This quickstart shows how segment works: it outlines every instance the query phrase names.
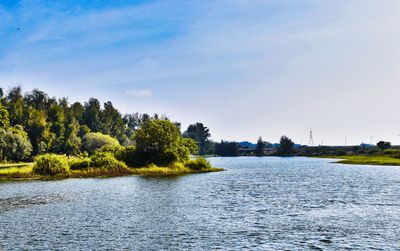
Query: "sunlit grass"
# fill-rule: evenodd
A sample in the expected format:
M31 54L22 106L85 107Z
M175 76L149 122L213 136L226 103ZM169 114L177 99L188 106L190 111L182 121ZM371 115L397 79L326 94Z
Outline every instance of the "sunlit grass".
M113 177L132 175L151 176L173 176L197 173L214 172L223 171L223 169L211 167L198 170L191 169L181 163L175 163L168 167L160 167L155 165L151 165L147 167L139 168L121 168L117 169L109 168L90 168L79 170L71 170L64 174L59 174L51 177L47 176L35 175L33 172L33 163L23 163L19 164L0 164L0 180L7 181L7 180L30 179L50 179L77 178Z
M214 172L223 171L223 169L219 168L215 168L213 167L205 169L199 170L194 170L184 166L161 167L159 167L154 165L150 165L152 166L142 168L138 168L132 169L132 173L136 175L155 176L175 175L179 175L195 173Z
M23 164L16 164L10 165L12 164L7 164L8 167L4 167L7 165L1 165L0 174L0 178L33 178L34 176L32 173L33 164L32 163L26 164L27 163Z
M14 167L22 167L31 166L34 164L32 163L13 163L9 164L11 163L7 163L5 164L0 164L0 170L2 169L6 169Z
M339 156L331 157L329 158L342 159L337 162L337 163L348 164L369 165L385 165L400 166L400 159L388 156L372 156L356 155L358 156L353 155L347 156L348 155L344 156Z

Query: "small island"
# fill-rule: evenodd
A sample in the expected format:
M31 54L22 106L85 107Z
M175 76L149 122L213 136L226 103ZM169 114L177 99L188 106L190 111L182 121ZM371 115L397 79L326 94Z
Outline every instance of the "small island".
M5 98L1 91L0 108L0 161L0 180L53 179L71 178L110 177L130 175L151 175L160 176L221 171L222 169L213 167L204 157L190 158L199 152L199 142L189 137L185 137L181 132L179 123L170 121L167 117L155 114L154 116L134 114L122 116L113 106L111 102L106 102L102 110L98 100L93 98L83 105L77 102L70 106L66 98L60 99L50 98L43 91L35 90L23 96L20 88L16 87L11 90Z

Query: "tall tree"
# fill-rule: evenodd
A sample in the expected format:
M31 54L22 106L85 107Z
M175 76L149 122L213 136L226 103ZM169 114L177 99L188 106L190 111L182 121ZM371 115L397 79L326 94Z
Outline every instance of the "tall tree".
M257 141L256 149L255 151L256 155L262 155L263 153L265 147L266 149L267 144L266 142L262 140L262 137L259 137Z
M13 87L9 92L6 98L7 107L9 115L10 123L12 125L22 124L24 120L23 118L24 106L24 102L21 87Z
M105 103L104 104L104 109L101 113L102 131L102 133L111 135L121 141L122 141L123 137L125 134L125 125L122 116L117 109L115 109L113 105L110 101Z
M190 138L194 140L198 143L199 153L200 155L204 155L206 152L206 143L209 137L211 136L209 132L209 129L206 127L201 123L198 123L190 125L189 126L185 133L184 132L184 136Z
M0 102L0 128L5 128L9 127L10 123L9 119L9 115L7 110Z
M101 131L102 127L101 118L101 108L99 100L98 100L94 98L90 98L88 102L85 103L84 107L83 120L83 124L87 125L93 132L97 132Z
M278 151L278 153L282 156L288 156L292 155L294 146L294 142L286 136L282 136L280 140L280 145Z

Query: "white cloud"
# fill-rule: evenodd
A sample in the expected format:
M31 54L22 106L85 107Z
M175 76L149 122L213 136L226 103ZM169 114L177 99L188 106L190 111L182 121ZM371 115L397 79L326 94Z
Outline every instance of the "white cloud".
M153 94L150 89L146 89L138 90L134 89L132 90L126 91L125 94L129 96L140 97L148 97L153 95Z

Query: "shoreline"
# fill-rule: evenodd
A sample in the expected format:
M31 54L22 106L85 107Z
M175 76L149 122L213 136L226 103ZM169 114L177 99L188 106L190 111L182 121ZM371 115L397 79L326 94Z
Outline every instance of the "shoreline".
M199 170L195 170L185 167L180 168L162 167L154 166L138 168L132 168L121 170L116 170L104 168L91 168L84 170L71 170L65 174L60 174L53 176L36 175L32 173L32 163L23 164L19 163L18 166L11 164L6 164L10 167L1 168L0 164L0 183L7 182L41 181L60 180L72 178L84 179L87 178L107 178L131 176L167 177L168 176L178 176L190 174L194 174L216 172L224 171L224 169L215 167Z

